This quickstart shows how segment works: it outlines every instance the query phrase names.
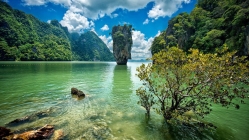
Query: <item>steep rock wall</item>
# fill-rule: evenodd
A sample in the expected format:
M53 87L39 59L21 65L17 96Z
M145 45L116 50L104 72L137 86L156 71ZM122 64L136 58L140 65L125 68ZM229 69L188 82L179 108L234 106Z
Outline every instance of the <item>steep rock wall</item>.
M118 65L126 65L129 58L130 60L131 58L131 53L132 39L132 35L131 30L132 26L130 25L119 26L121 25L117 26L114 26L112 29L113 47L113 53L115 58Z

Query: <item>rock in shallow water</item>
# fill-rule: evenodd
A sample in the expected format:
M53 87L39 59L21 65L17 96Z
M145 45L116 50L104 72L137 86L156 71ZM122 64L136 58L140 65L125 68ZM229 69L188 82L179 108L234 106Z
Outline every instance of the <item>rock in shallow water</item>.
M72 95L76 95L78 98L83 97L84 99L85 95L84 92L80 90L78 90L78 89L73 87L72 89L71 87L71 93Z
M105 122L99 122L95 124L94 125L94 126L89 128L83 135L82 139L89 140L94 140L98 139L96 140L111 139L115 137L111 134L111 129L109 128Z
M6 126L14 126L19 125L24 123L28 123L34 121L38 119L42 119L41 118L49 116L54 111L53 108L49 108L49 109L37 112L27 116L20 118L14 120L6 124Z
M35 140L41 139L39 140L44 139L46 139L50 137L53 133L54 131L54 127L51 125L46 125L41 128L37 130L28 131L21 134L16 134L10 139L13 140L33 140L37 139Z
M53 140L62 140L64 136L64 131L61 129L57 130L56 129L53 136Z

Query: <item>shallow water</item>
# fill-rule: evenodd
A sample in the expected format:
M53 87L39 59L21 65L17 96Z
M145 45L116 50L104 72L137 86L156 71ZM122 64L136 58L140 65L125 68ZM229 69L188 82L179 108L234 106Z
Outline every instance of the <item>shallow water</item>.
M150 120L145 119L145 110L137 104L138 99L135 94L135 91L141 84L139 80L135 75L136 69L141 63L130 62L125 66L118 66L113 62L0 62L0 127L13 120L45 110L51 109L51 114L44 117L36 117L30 122L8 127L17 132L37 128L49 124L54 125L56 129L62 129L66 135L64 139L136 139L140 140L167 139L232 139L244 140L249 138L249 101L238 110L231 108L227 109L214 105L213 112L205 119L219 127L215 132L198 132L192 129L181 127L173 127L165 126L161 117L152 112L152 116ZM78 100L70 95L70 91L72 86L81 90L87 94L86 99Z

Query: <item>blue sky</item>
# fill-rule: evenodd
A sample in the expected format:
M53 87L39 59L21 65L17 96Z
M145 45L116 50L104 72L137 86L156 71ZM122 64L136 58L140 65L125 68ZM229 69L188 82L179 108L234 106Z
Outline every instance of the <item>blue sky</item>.
M116 25L131 24L135 30L133 34L132 59L143 59L147 58L151 56L149 49L153 40L155 36L159 35L159 33L167 28L168 24L168 20L182 12L186 12L190 13L194 7L197 0L4 0L15 9L18 9L33 15L44 22L48 22L55 19L59 21L62 25L68 27L70 32L85 32L89 30L93 31L107 44L108 48L112 51L112 40L109 34L113 26Z

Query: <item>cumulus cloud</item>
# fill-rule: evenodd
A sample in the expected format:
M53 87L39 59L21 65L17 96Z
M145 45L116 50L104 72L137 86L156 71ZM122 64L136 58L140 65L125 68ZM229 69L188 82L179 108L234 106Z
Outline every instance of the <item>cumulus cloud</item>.
M73 12L68 10L65 14L63 18L60 22L62 26L66 26L68 28L69 32L79 32L85 29L90 29L94 27L94 22L92 21L90 21L85 17L78 13Z
M106 31L110 29L109 28L108 25L105 24L101 29L102 31Z
M112 14L117 8L126 9L129 11L136 11L140 9L145 8L148 3L150 2L154 2L154 4L153 8L149 10L148 15L148 17L153 19L157 19L160 17L170 16L177 11L181 7L183 3L190 3L191 0L114 0L63 0L21 0L23 1L25 5L37 5L35 6L43 5L50 2L50 3L59 4L64 6L68 8L68 10L72 12L76 12L81 14L87 18L95 20L103 17L107 15L111 17L116 17L119 15L117 14Z
M114 18L118 17L118 14L116 13L114 14L112 14L111 17Z
M132 36L133 44L131 52L132 59L137 60L150 58L151 56L150 48L154 39L155 38L150 37L149 39L146 39L144 34L140 31L132 31Z
M30 6L38 6L43 5L49 2L56 4L61 4L61 5L69 7L72 3L72 0L21 0L23 1L25 5Z
M147 19L142 23L144 24L148 24L149 23L149 19Z
M157 37L161 34L161 31L157 31L159 32L154 36Z
M47 2L44 0L21 0L26 4L24 5L31 6L31 5L34 6L38 6L43 5Z
M66 7L71 11L80 13L86 17L92 19L97 19L102 17L106 15L113 17L119 16L116 14L112 15L112 14L117 8L126 9L130 11L136 11L136 10L144 8L151 0L141 0L137 1L131 0L114 0L116 1L110 0L63 0L21 0L23 1L25 5L32 5L36 6L43 5L50 2L56 4L60 4Z
M159 17L172 16L172 14L176 12L179 8L181 8L183 3L190 3L191 0L155 0L155 4L152 9L148 12L148 16L149 18L158 19Z

